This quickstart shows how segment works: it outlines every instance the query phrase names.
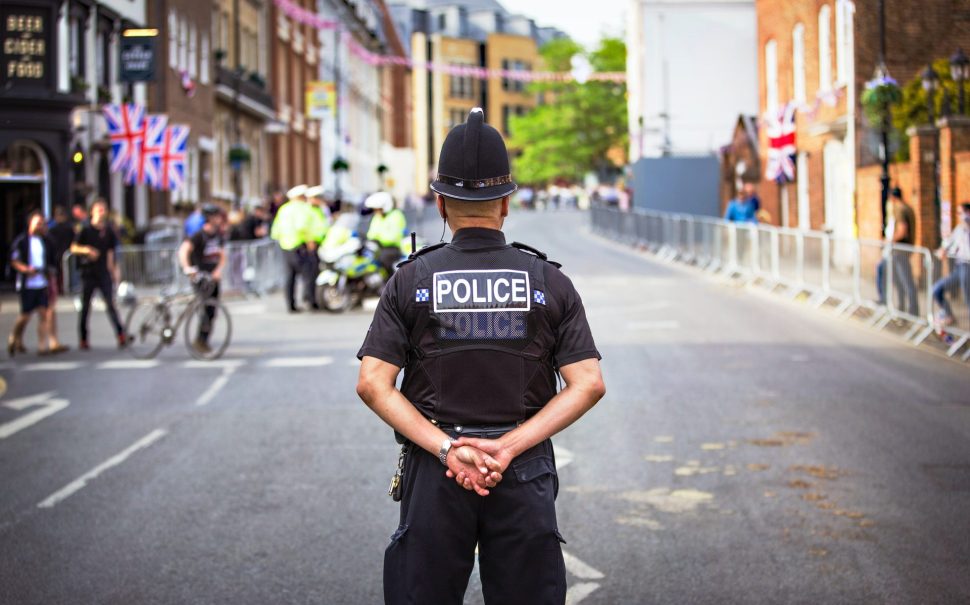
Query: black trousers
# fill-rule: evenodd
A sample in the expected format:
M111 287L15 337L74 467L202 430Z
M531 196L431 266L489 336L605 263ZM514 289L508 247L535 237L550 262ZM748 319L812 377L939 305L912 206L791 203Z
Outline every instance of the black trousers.
M295 293L297 276L304 280L304 301L311 306L316 306L315 295L315 281L317 273L316 257L302 246L296 249L283 251L286 276L285 290L289 309L296 309Z
M212 330L213 321L215 317L217 308L215 301L218 301L220 293L220 282L215 282L211 284L211 290L207 291L208 298L200 310L200 321L197 339L207 344ZM194 285L193 288L199 294L202 289L200 285Z
M117 335L122 334L123 330L114 302L113 293L113 282L111 276L107 273L99 275L82 275L82 302L79 320L79 335L81 341L88 341L88 321L92 298L95 290L99 290L106 305L107 313Z
M565 570L555 509L558 484L551 441L546 440L514 460L503 475L503 480L486 498L464 489L445 476L445 469L436 457L412 445L405 464L400 522L385 553L384 572L385 603L397 605L461 605L473 566L476 544L479 549L479 564L485 602L499 605L562 605L565 601L566 587Z

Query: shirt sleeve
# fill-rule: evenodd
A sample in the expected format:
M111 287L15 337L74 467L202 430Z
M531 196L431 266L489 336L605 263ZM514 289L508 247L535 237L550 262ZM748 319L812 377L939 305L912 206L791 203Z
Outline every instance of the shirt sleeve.
M560 367L588 359L601 359L601 355L596 348L581 298L571 281L561 271L549 265L546 272L547 292L553 294L554 320L558 314L558 324L553 326L556 330L556 340L553 352L556 365Z
M404 368L410 346L409 332L404 319L404 311L399 291L400 286L405 280L401 279L402 271L397 271L387 284L380 299L371 324L365 337L363 345L357 354L358 360L367 355Z

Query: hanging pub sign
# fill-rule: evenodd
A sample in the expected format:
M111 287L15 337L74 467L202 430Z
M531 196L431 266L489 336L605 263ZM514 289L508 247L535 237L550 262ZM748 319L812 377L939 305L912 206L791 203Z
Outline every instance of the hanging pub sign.
M151 82L155 81L156 41L158 33L158 29L128 29L123 32L120 41L119 59L120 63L120 82Z
M53 87L53 71L52 59L54 55L51 9L35 6L20 6L3 2L0 6L0 86L5 90L20 88L43 89Z

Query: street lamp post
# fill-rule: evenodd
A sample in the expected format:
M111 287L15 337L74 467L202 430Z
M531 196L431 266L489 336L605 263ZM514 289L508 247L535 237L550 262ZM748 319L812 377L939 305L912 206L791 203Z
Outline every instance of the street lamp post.
M927 100L928 120L930 125L934 130L933 159L933 179L934 207L938 228L939 228L941 217L941 209L939 183L939 139L938 134L935 130L934 108L935 102L935 93L939 85L940 78L933 68L931 62L922 73L922 85L927 94Z
M887 106L883 113L881 127L881 166L882 170L880 179L881 185L881 203L882 225L883 231L888 223L888 206L890 181L889 168L889 134L890 122L889 109ZM879 0L878 6L879 20L879 56L875 72L875 80L889 80L889 74L886 62L886 33L885 0Z
M960 115L965 115L966 111L964 84L966 80L970 79L970 59L959 47L956 52L950 59L951 75L956 84L958 93L958 107Z

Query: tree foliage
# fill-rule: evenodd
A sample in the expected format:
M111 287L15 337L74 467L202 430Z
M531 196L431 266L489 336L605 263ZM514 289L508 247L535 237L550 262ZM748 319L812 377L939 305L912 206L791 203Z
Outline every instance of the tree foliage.
M921 70L902 87L902 101L892 108L892 123L900 138L900 145L895 157L899 161L909 161L909 138L906 132L909 127L929 124L927 101L927 94L922 85L922 70ZM932 65L940 79L934 94L934 117L938 118L948 111L954 115L959 113L958 102L958 92L956 82L951 78L949 60L945 58L935 59ZM968 94L965 115L970 116L970 94Z
M516 180L522 183L541 185L556 181L580 182L587 172L596 172L603 178L616 167L608 158L610 151L618 148L624 156L628 145L626 85L622 83L588 81L582 84L575 82L537 82L529 86L529 93L543 97L545 102L523 115L510 119L510 147L522 151L515 159ZM545 70L570 72L572 58L577 55L585 56L595 72L623 72L626 67L626 49L623 40L604 37L594 51L588 53L576 42L566 39L553 40L540 48Z

